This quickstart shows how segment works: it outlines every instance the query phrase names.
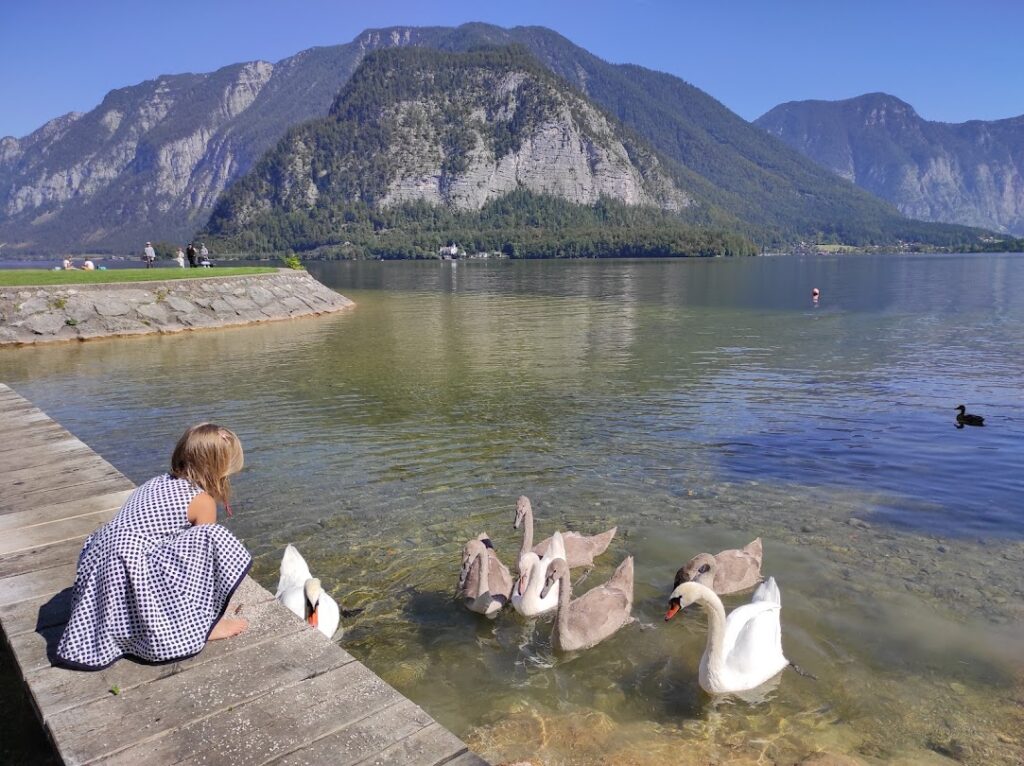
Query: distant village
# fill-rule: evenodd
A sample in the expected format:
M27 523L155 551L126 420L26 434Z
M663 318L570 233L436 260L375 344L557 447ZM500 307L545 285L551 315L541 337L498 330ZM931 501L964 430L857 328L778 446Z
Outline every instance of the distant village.
M459 247L457 243L453 243L439 247L437 252L440 259L445 260L476 259L503 258L508 257L499 251L481 252L470 254L465 250Z

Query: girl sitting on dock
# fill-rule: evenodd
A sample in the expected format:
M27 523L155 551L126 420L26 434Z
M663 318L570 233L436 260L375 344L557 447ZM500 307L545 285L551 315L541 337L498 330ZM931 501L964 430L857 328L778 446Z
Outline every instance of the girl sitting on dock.
M229 477L243 468L243 450L234 432L214 424L206 423L190 427L179 440L171 458L171 471L145 482L130 495L116 516L86 540L79 558L70 617L56 652L61 663L76 669L102 670L127 654L149 663L180 660L200 652L207 641L235 636L247 628L247 620L223 617L229 598L250 568L251 558L242 544L225 528L216 523L217 501L227 506L230 495Z

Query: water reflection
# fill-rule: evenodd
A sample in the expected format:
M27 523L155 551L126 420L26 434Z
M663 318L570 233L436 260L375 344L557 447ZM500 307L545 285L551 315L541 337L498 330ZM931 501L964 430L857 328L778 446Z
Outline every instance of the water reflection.
M138 481L164 468L173 439L192 421L215 418L238 431L248 452L232 526L256 554L255 577L272 585L284 543L294 542L343 605L367 610L348 624L344 645L495 761L534 757L546 763L702 763L733 758L791 763L821 749L877 761L936 759L949 752L970 763L1015 763L1021 729L1024 519L1020 511L1024 361L1024 261L1006 256L900 257L629 262L321 263L315 273L357 301L356 311L332 317L192 335L0 352L0 375ZM636 614L640 621L589 652L568 658L550 650L550 620L476 619L453 598L461 544L485 530L508 564L519 544L511 526L515 497L524 491L533 497L541 536L561 525L593 533L618 523L620 536L579 590L603 581L627 552L636 555ZM782 585L786 654L821 678L816 682L788 673L758 702L710 701L695 681L705 633L700 615L665 625L660 618L673 573L696 551L740 546L759 534L766 538L765 567ZM991 418L985 429L950 430L951 408L962 400ZM822 289L819 307L807 303L811 285Z

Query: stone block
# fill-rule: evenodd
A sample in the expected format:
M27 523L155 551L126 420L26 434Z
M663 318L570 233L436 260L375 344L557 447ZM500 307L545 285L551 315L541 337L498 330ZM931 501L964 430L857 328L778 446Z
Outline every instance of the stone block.
M162 324L169 320L169 311L165 306L159 303L146 303L139 305L136 309L137 313L144 318L152 320Z
M248 298L234 295L227 295L223 300L238 312L258 309L257 304Z
M179 315L177 319L183 325L189 327L211 327L220 325L221 321L216 318L197 311L198 312L184 313Z
M18 306L18 313L22 316L26 316L40 312L49 310L51 307L49 301L45 298L36 297L29 300L25 301Z
M211 303L211 308L216 314L220 315L235 314L235 309L222 298L216 298Z
M302 301L296 297L292 296L281 300L281 304L287 309L290 314L309 311L309 307Z
M123 316L127 314L131 308L129 304L119 299L108 296L100 296L95 303L95 308L97 313L104 317L114 317Z
M101 332L99 334L107 333L111 334L141 332L146 332L151 331L151 328L137 320L122 316L115 315L113 316L102 316L98 323ZM95 323L91 323L89 332L94 332L97 328Z
M69 297L65 306L64 311L67 316L80 324L87 321L90 317L95 316L96 312L93 300L83 295L77 294Z
M63 313L56 312L34 314L24 321L23 327L38 335L54 335L65 326L65 317Z
M275 300L274 295L268 290L258 285L255 285L248 290L248 297L259 306L263 307Z
M174 311L184 313L190 313L196 311L196 306L192 303L184 298L171 295L166 300L167 305Z

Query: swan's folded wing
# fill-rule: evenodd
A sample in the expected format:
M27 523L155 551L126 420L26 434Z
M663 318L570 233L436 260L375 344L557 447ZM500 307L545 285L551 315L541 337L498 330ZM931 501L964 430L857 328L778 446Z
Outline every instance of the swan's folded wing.
M318 629L329 638L332 638L336 633L340 624L341 615L338 603L328 594L322 593L319 601L317 610L318 614Z
M513 581L508 567L503 564L493 550L488 550L488 557L489 566L488 575L488 586L493 596L497 596L502 595L508 597L511 593L513 585Z
M306 601L303 586L295 588L287 588L279 592L276 597L278 601L294 614L301 619L305 619L306 615Z
M618 589L598 586L569 604L569 621L573 633L597 641L612 634L626 622L630 614L632 605L630 596Z
M763 673L766 669L785 666L781 642L781 606L770 602L759 601L739 607L730 614L727 620L724 642L726 662L733 672L749 675Z
M283 592L296 588L302 589L306 581L312 578L308 565L304 559L294 546L289 544L286 549L281 562L279 584L275 596L279 597Z

